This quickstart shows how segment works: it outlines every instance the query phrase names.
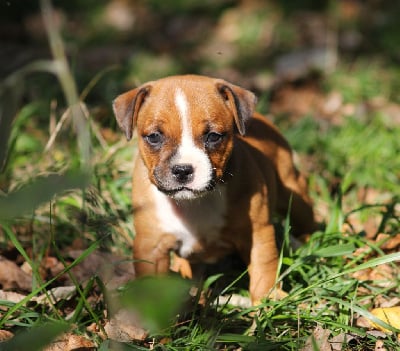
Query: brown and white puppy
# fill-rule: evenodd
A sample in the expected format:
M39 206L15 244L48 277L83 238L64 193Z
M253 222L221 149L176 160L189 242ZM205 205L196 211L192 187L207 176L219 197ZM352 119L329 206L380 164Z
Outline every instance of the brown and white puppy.
M251 92L220 79L215 79L203 76L188 75L169 77L145 84L117 97L113 105L116 118L127 139L131 139L135 128L137 132L139 153L135 163L133 177L133 205L136 236L133 244L136 275L163 273L169 271L171 251L191 262L203 262L212 263L232 252L237 252L248 267L250 282L249 292L254 305L267 295L275 283L278 261L278 252L272 218L275 213L286 216L290 208L291 224L297 234L310 233L314 228L313 213L305 181L295 168L290 147L278 130L264 117L254 111L257 99ZM190 276L190 271L186 266L186 274Z

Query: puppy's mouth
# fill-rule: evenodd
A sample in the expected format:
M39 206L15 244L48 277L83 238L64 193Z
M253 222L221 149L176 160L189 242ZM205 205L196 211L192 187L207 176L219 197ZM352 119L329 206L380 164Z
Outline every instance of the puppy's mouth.
M213 181L205 187L201 189L194 189L190 187L186 186L181 186L173 188L168 188L158 185L158 190L162 192L168 196L175 199L191 199L200 197L214 190L216 185L214 181Z

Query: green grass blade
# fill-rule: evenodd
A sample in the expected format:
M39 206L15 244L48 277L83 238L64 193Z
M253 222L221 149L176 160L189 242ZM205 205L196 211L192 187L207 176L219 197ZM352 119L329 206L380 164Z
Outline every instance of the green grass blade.
M46 323L36 327L34 327L15 336L9 341L0 344L0 351L36 351L43 350L44 347L48 345L59 335L65 332L70 328L69 324L62 322L53 322L51 323Z
M325 247L318 249L313 252L313 255L326 258L331 257L345 256L353 253L355 249L355 245L352 243L346 243L348 244L343 244L332 246Z
M89 177L84 173L80 171L71 171L64 174L51 174L46 176L38 177L32 182L9 194L0 198L0 219L11 219L33 211L38 206L44 202L50 201L52 197L56 194L69 189L82 188L88 185L89 181Z
M171 325L182 304L189 296L190 282L179 277L173 276L166 276L152 277L145 277L139 278L127 284L121 292L120 302L124 306L132 309L138 312L142 319L145 326L153 332L157 333Z

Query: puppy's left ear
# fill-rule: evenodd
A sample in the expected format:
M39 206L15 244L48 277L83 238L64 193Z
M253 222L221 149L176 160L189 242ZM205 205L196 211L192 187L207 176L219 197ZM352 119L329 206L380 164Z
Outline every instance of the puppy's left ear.
M132 138L133 131L136 125L137 118L140 108L151 89L151 86L142 86L127 92L118 96L113 102L113 108L115 116L119 126L124 133L128 141Z
M240 134L244 135L246 130L245 125L246 125L246 121L252 117L257 101L256 96L251 92L245 89L240 87L224 81L217 82L217 87L218 91L221 95L232 112L234 117L235 123Z

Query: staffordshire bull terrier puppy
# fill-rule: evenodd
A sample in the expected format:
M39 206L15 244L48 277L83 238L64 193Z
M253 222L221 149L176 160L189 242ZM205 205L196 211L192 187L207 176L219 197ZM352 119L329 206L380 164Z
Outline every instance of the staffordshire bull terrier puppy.
M133 172L133 199L135 235L133 246L136 276L165 273L170 269L171 252L186 260L181 262L199 262L212 263L233 252L238 254L248 268L250 296L253 304L268 296L275 283L279 256L272 218L276 215L285 217L289 212L293 234L302 235L314 231L313 211L305 180L295 168L289 144L272 123L265 117L255 112L256 96L251 92L221 79L192 75L169 77L146 83L117 97L114 101L113 106L117 122L129 141L136 129L138 144L138 151ZM191 276L189 265L182 265L183 275Z

